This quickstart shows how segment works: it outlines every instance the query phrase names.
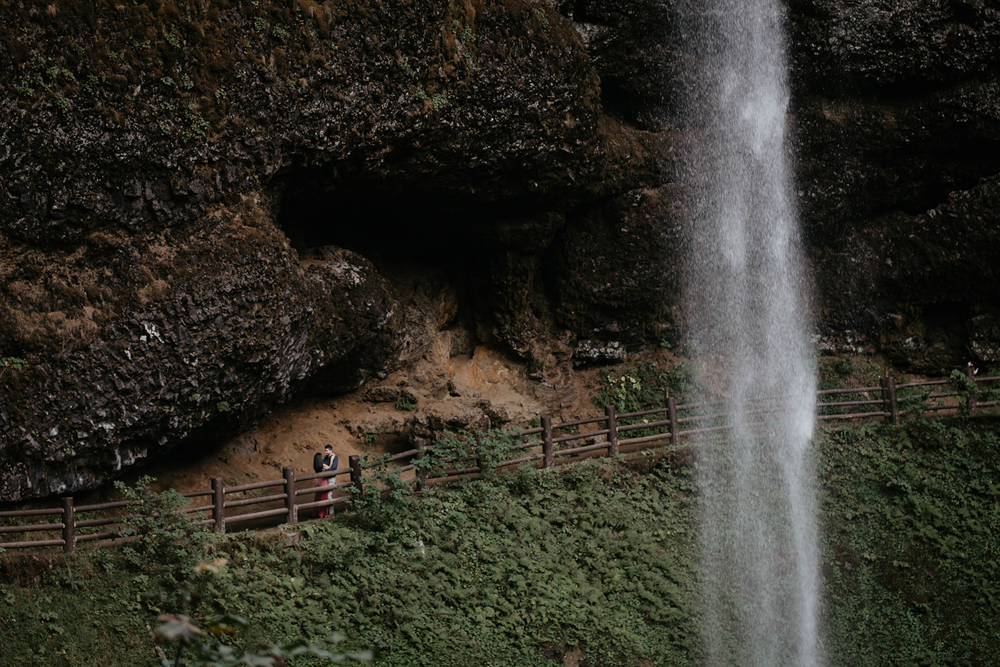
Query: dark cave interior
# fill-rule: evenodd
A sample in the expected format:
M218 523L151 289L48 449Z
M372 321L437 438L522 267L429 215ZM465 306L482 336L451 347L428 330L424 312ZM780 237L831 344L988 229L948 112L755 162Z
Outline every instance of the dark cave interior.
M307 256L309 249L330 245L353 251L369 260L380 274L397 288L407 292L422 281L419 276L437 276L455 287L463 312L468 304L475 304L485 279L482 269L489 251L481 236L489 213L470 196L419 190L391 183L358 179L331 180L328 176L300 168L286 177L278 218L279 225L301 257Z
M438 264L466 255L475 235L468 204L446 197L394 192L389 188L358 183L336 188L326 188L316 181L291 182L283 195L279 219L280 226L297 250L327 245L339 246L361 254L381 268L387 263L414 260Z
M496 268L515 247L515 252L545 253L546 247L535 248L534 242L546 246L552 241L533 229L533 221L546 216L542 202L521 197L500 199L485 195L431 189L405 183L355 178L331 178L328 172L303 167L289 171L284 180L277 223L303 259L311 249L329 245L351 250L365 257L403 296L446 282L457 295L459 313L453 325L483 331L477 324L487 324L486 331L492 328L494 306L505 299L508 278Z
M331 244L353 251L370 260L380 272L391 274L395 266L423 265L441 270L462 281L475 280L495 247L492 232L499 220L529 213L532 203L500 201L467 193L437 191L409 184L363 179L335 179L303 168L291 171L284 180L278 224L297 251Z

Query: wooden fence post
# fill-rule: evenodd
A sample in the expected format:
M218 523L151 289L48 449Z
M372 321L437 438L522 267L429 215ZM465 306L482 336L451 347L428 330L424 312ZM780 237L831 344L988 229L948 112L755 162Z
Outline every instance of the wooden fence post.
M883 402L885 411L889 413L888 420L893 424L899 424L899 418L895 382L895 377L888 375L880 379L883 396Z
M351 471L350 475L351 481L359 495L363 492L362 471L359 455L351 455L349 458L349 462Z
M541 423L543 430L543 467L550 467L554 465L553 443L551 416L541 416Z
M418 468L417 473L417 482L416 487L419 492L427 488L427 472L425 468ZM418 452L415 457L417 461L421 461L425 457L426 441L422 438L416 438L415 442Z
M75 532L75 514L72 497L65 497L62 499L63 529L63 551L67 553L74 552L76 547Z
M676 447L680 445L679 431L679 427L677 415L677 408L676 399L673 397L668 397L667 400L668 414L668 418L670 422L671 444Z
M297 517L295 487L295 470L293 466L283 467L284 488L286 497L285 502L287 513L286 523L295 525L298 522Z
M967 398L966 408L969 415L974 415L976 410L976 399L975 397L978 386L975 380L975 370L972 363L970 361L966 367L966 374L971 382L972 390Z
M612 404L605 407L605 413L608 424L608 430L609 456L613 457L618 455L618 436L616 418L616 407Z
M224 483L221 477L212 478L214 532L220 534L224 534L226 530L224 507Z

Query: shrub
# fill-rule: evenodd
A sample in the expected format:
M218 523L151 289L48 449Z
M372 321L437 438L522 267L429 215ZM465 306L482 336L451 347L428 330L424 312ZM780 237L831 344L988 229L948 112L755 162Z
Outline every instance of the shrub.
M190 515L180 511L190 503L188 499L172 488L163 492L152 492L148 486L155 478L144 476L131 488L117 480L114 485L124 496L127 503L127 514L121 519L116 535L129 541L122 551L129 562L138 570L157 572L164 569L169 577L179 571L187 570L200 555L207 535L205 528Z
M484 432L470 433L466 431L455 432L447 431L435 443L434 447L428 449L422 459L414 462L415 467L426 472L443 475L450 469L473 467L481 463L485 472L490 472L499 465L518 458L516 446L523 444L518 430L492 429Z
M663 368L654 362L644 361L630 366L620 367L616 369L605 369L602 373L598 391L592 399L595 405L602 406L615 405L619 413L635 412L665 406L668 395L674 396L678 401L683 401L688 394L696 390L696 382L692 371L686 363L678 363L671 368Z

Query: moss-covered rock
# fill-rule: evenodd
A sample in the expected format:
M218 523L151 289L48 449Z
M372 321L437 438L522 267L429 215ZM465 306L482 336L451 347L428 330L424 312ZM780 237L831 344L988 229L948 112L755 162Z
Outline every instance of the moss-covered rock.
M521 257L500 239L512 219L535 221L517 231L516 245L536 248L536 267L551 263L551 248L568 210L659 182L656 140L603 116L600 81L576 28L548 4L516 0L341 2L172 2L17 3L0 0L0 67L5 72L0 117L0 357L18 360L0 373L0 496L13 500L89 487L184 440L217 438L306 386L318 391L346 391L421 354L428 343L426 317L405 301L365 256L338 248L361 235L372 244L427 247L451 236L462 239L468 282L494 294L480 316L496 323L494 341L528 357L538 357L555 322L539 291L549 279L521 276ZM406 231L402 220L415 209L423 211ZM332 247L305 257L308 245Z

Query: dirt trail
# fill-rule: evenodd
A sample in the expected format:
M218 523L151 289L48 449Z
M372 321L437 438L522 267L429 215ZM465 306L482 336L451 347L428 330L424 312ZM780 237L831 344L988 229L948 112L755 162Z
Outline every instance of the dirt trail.
M561 387L529 380L523 364L480 345L472 355L450 356L445 336L417 363L353 394L331 397L302 397L272 411L248 431L212 447L180 453L150 465L138 472L156 477L155 490L174 488L182 492L210 489L212 477L222 477L228 486L280 478L284 466L311 472L313 455L330 443L340 458L340 467L347 467L348 456L402 451L410 448L412 433L427 429L460 428L464 421L474 428L496 426L498 422L524 428L539 414L551 414L558 422L597 414L589 389L598 371L590 369L562 374L566 378ZM396 396L415 398L415 410L399 400Z

